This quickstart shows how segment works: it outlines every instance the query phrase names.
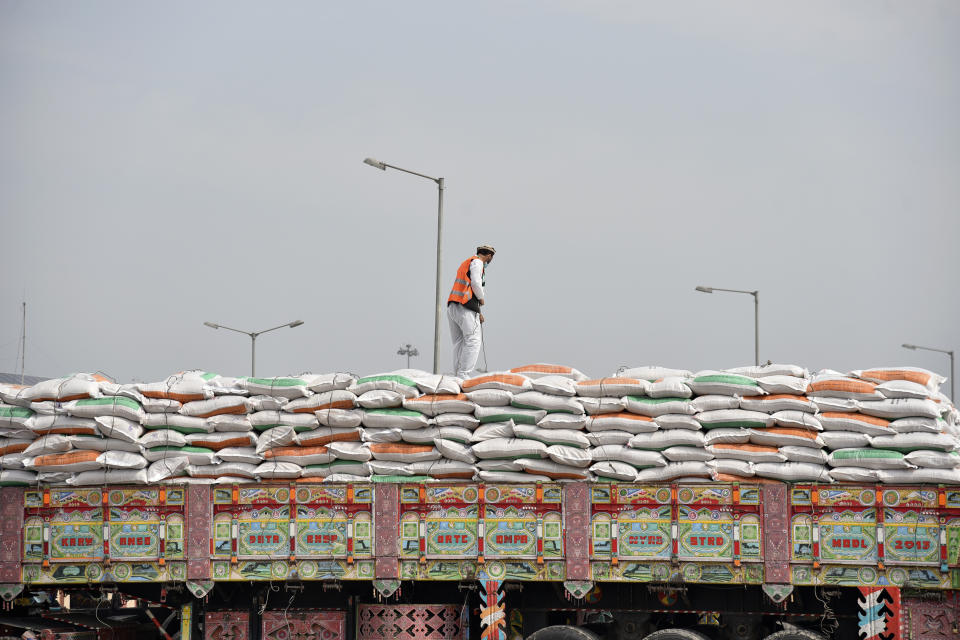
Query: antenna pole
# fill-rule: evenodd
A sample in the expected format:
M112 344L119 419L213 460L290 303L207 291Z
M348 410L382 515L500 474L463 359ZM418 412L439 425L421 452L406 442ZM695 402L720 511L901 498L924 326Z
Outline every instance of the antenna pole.
M20 384L23 386L25 370L25 351L26 329L26 301L24 300L22 304L22 315L21 360L21 377Z

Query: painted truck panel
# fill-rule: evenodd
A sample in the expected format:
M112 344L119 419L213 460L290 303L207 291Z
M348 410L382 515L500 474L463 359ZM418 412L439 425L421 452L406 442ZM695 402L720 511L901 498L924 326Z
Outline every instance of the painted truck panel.
M689 583L872 586L903 586L932 590L960 588L960 489L945 487L898 487L867 485L793 485L759 482L736 484L488 484L462 483L329 485L304 483L88 488L4 488L0 567L4 583L184 582L298 580L374 580L386 585L397 580L459 581L475 579L571 582L648 582L681 581Z

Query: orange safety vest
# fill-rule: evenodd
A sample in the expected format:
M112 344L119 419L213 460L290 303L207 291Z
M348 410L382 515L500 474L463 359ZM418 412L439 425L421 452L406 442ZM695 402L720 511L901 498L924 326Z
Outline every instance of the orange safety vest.
M473 297L470 274L470 266L473 260L479 257L475 255L466 260L459 266L451 292L448 298L448 303L453 302L464 304L470 301Z

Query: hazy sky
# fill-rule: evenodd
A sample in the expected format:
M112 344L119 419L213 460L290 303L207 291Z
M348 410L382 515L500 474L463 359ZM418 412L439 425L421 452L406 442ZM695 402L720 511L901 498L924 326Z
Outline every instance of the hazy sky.
M345 370L363 374L405 366L397 348L410 341L421 351L413 366L432 368L437 189L429 180L361 164L366 156L446 179L443 274L444 300L457 265L483 242L499 249L487 276L486 353L491 370L542 361L566 364L598 377L625 365L656 364L693 369L739 366L753 361L753 305L750 296L695 293L695 285L760 290L760 358L840 370L905 363L948 372L947 356L903 350L901 342L960 348L960 3L953 1L652 2L583 0L512 2L44 2L0 0L0 371L16 371L22 299L27 298L26 373L47 376L99 369L123 381L158 379L187 367L248 376L250 339L201 325L206 320L254 331L301 318L306 324L258 339L258 375ZM441 365L451 370L449 332L442 317Z

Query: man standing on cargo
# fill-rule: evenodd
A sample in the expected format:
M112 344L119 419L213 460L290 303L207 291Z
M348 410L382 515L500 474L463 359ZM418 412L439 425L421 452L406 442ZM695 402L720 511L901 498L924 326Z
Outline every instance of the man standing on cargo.
M462 262L458 269L448 301L447 313L452 337L455 374L464 379L468 378L476 365L481 348L482 335L481 328L484 318L479 308L485 303L484 282L485 266L491 262L496 250L490 245L482 245L477 248L475 255Z

